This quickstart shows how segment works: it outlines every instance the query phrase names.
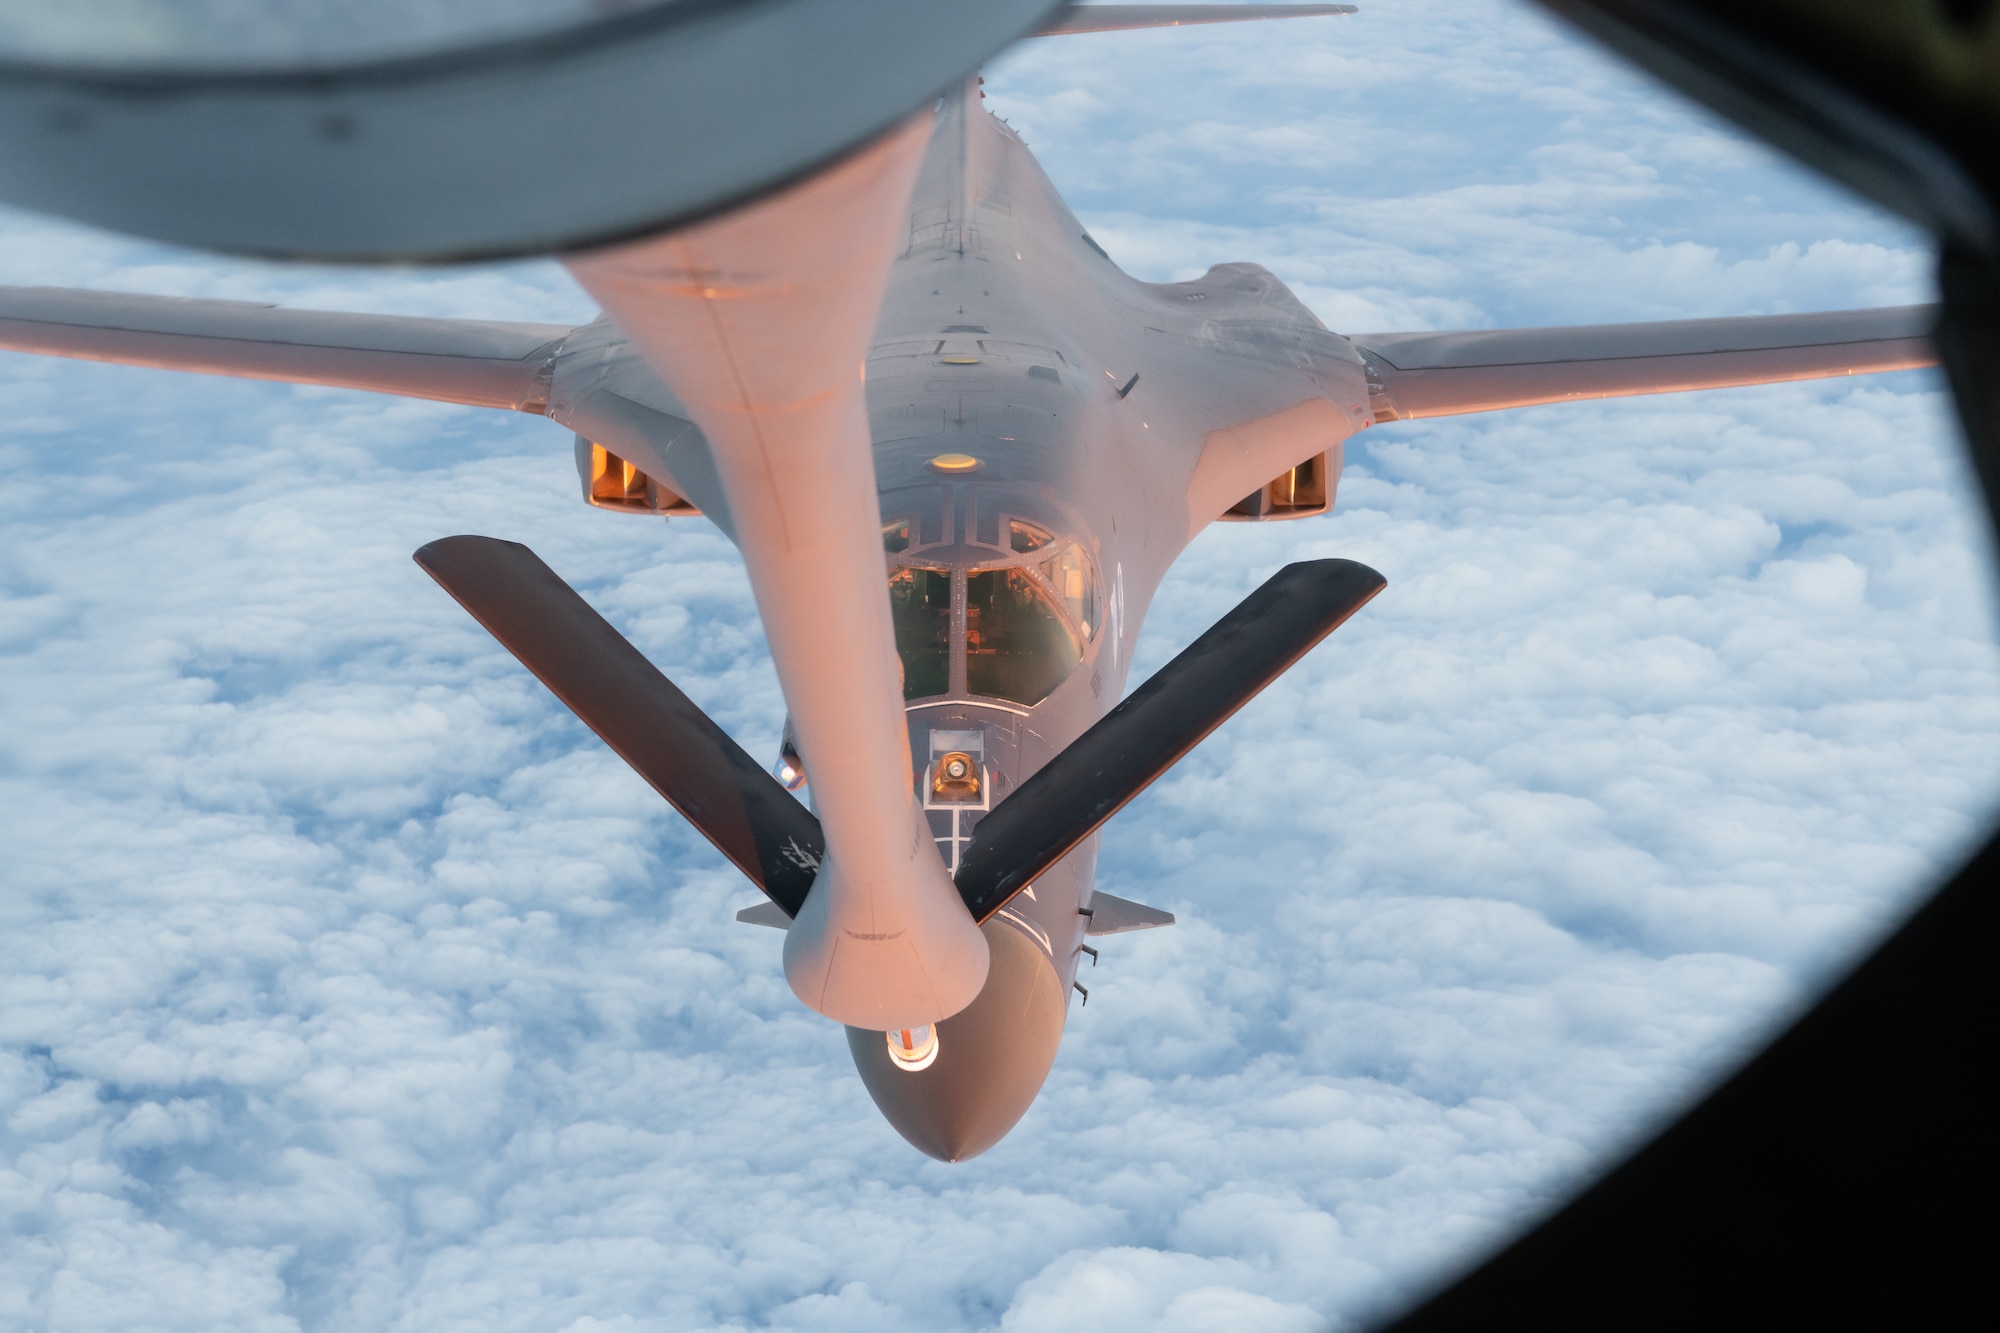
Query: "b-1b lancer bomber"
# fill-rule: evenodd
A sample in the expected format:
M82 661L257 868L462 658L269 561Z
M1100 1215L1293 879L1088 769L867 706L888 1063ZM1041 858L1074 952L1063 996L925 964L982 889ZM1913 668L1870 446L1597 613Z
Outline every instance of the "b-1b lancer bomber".
M1169 914L1093 891L1097 831L1120 807L1386 586L1380 573L1344 559L1289 565L1126 698L1132 650L1151 599L1177 555L1211 522L1305 519L1334 507L1345 439L1385 423L1543 403L1885 371L1932 364L1928 307L1577 328L1341 335L1330 331L1270 272L1254 263L1223 263L1192 282L1146 284L1121 271L1072 215L1017 134L984 109L976 76L844 160L747 206L660 236L561 257L605 313L582 327L397 318L51 289L0 289L0 347L57 355L368 390L541 414L571 430L585 500L618 513L706 516L741 549L789 712L775 775L722 732L525 546L484 536L450 536L419 549L416 561L768 895L742 919L783 928L783 972L801 1002L844 1025L859 1074L888 1121L923 1153L957 1162L991 1148L1025 1113L1051 1069L1091 937L1170 923ZM1348 6L1149 6L1065 11L1050 33L1347 10Z

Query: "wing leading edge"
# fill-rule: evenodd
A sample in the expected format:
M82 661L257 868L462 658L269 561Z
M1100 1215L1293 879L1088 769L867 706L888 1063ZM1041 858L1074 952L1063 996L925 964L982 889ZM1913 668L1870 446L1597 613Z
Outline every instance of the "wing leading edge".
M52 288L0 287L0 349L250 378L361 389L469 405L539 412L545 410L553 361L570 326L436 319L288 309L258 304Z
M544 412L554 360L573 328L562 325L440 319L287 309L259 304L50 288L0 287L0 349L231 376L362 389L469 405ZM1367 363L1373 419L1386 421L1480 412L1579 399L1665 393L1935 366L1933 305L1792 315L1529 329L1363 334L1350 339Z
M1688 391L1926 367L1937 364L1931 337L1935 305L1789 315L1530 329L1354 335L1351 341L1367 362L1374 419L1384 421L1480 412L1571 400Z

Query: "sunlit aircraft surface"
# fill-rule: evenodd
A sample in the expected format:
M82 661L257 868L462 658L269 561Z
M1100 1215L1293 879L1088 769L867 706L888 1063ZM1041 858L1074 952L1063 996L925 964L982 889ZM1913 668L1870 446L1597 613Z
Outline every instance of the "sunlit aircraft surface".
M761 203L664 237L564 258L607 314L579 328L306 312L214 301L0 288L0 347L41 353L354 388L542 414L572 430L585 499L612 511L709 517L742 550L790 713L774 777L696 709L524 546L453 536L421 549L418 562L766 892L741 919L785 928L786 979L804 1003L844 1024L861 1077L889 1122L926 1153L959 1161L993 1146L1034 1100L1053 1059L1093 936L1172 922L1144 905L1093 892L1097 829L1129 799L1385 586L1377 572L1344 560L1288 566L1122 704L1133 646L1150 600L1177 554L1211 521L1275 521L1329 512L1338 492L1343 441L1381 423L1591 398L1874 372L1932 364L1927 308L1538 330L1340 335L1328 331L1275 276L1253 263L1222 264L1191 283L1147 284L1123 274L1071 214L1020 139L982 107L977 79L838 165ZM1164 25L1200 17L1171 6L1133 7L1115 26Z

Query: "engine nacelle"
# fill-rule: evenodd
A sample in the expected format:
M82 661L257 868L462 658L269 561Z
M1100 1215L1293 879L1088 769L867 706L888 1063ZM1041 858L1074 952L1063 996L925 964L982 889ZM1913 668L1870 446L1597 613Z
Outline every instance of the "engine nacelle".
M699 516L700 510L684 497L628 461L579 434L575 443L575 459L586 502L592 506L617 512L676 517Z
M1261 522L1311 517L1328 512L1332 505L1334 488L1333 465L1328 453L1322 453L1286 471L1220 515L1220 521Z

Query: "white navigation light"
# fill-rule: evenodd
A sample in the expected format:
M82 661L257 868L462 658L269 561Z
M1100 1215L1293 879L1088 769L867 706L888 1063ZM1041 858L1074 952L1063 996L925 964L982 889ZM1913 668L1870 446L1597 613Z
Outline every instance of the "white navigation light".
M795 793L803 789L808 780L804 765L791 734L789 720L781 742L779 757L772 769L773 774L787 790Z
M916 1028L891 1031L886 1034L887 1048L892 1061L898 1068L911 1072L918 1072L930 1067L937 1057L939 1046L938 1034L935 1025L924 1025Z

